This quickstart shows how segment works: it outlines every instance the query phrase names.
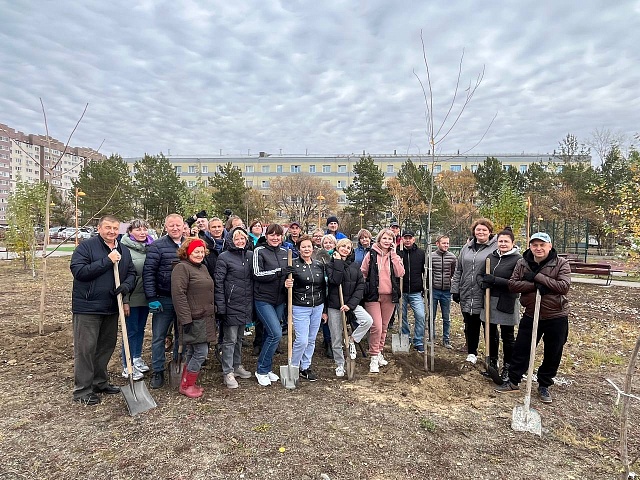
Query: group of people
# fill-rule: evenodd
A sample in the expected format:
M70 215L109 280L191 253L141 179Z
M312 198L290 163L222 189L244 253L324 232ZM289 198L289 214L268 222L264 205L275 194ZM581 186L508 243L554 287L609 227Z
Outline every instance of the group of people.
M383 353L388 327L402 295L402 333L409 335L408 308L414 310L413 348L419 353L425 351L425 288L430 280L431 314L434 319L439 305L443 324L442 345L450 349L450 301L459 302L464 320L468 363L476 363L481 323L489 309L491 365L498 369L499 336L503 344L502 379L498 392L518 391L518 384L527 367L536 290L543 296L538 337L545 336L545 358L538 372L539 391L542 401L552 401L548 389L557 371L568 331L568 308L566 297L570 282L568 265L556 254L546 233L533 234L529 248L521 255L508 228L493 236L493 224L485 218L474 221L470 239L457 257L449 251L449 237L439 236L430 259L415 243L414 233L394 224L373 236L366 228L358 231L356 247L339 229L338 217L328 217L326 227L304 235L297 221L290 224L287 231L275 222L265 227L256 219L246 228L240 218L230 215L226 224L216 217L208 219L204 210L187 219L172 213L165 218L166 234L154 242L148 234L149 225L142 218L131 221L124 236L119 236L119 222L113 215L100 218L97 236L82 243L72 255L75 374L74 400L91 406L100 402L99 393L119 393L119 389L108 381L107 364L116 345L118 313L117 296L122 294L134 380L139 380L151 371L150 388L161 388L165 382L165 339L172 329L174 359L180 344L186 352L179 393L195 399L205 391L196 382L212 345L219 344L223 383L229 389L239 388L238 378L248 379L255 375L258 384L265 387L280 380L272 365L286 325L287 289L291 290L294 340L291 361L304 380L315 381L319 377L312 367L317 335L322 325L325 349L335 361L335 376L345 376L345 355L357 358L356 344L368 335L369 372L375 374L388 363ZM245 326L255 322L257 365L253 374L243 366L242 349ZM151 366L147 365L141 355L148 314L152 313ZM347 339L343 338L343 316L349 317L352 328ZM518 294L525 310L515 339L514 330L519 320ZM484 305L484 290L490 289L491 305ZM128 377L123 346L123 376ZM115 271L120 275L120 286L115 288ZM485 271L486 258L490 258L490 274Z

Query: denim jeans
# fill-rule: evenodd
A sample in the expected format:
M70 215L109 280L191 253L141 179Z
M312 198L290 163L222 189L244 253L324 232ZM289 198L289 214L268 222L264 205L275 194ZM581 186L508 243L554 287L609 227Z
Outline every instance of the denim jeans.
M278 305L274 305L266 302L256 300L255 303L256 312L259 320L263 325L264 337L262 348L257 363L257 374L265 375L272 371L273 357L282 336L282 329L280 321L283 315L286 304L284 303Z
M295 366L300 366L301 371L310 368L315 347L315 341L319 330L323 309L323 304L313 307L293 306L293 323L295 334L295 340L293 344L291 365Z
M173 325L176 320L176 316L171 297L159 297L158 300L162 305L163 311L153 313L152 322L152 368L153 372L163 372L165 369L165 341L169 328ZM179 332L175 330L174 335L173 355L175 359L177 356L178 347L179 341Z
M205 341L204 343L198 343L185 345L186 355L185 355L187 371L192 372L200 372L202 366L208 354L208 345Z
M432 308L432 317L434 321L434 329L435 331L435 320L437 311L438 303L440 304L443 323L443 343L449 343L450 339L450 317L451 295L450 290L443 290L433 289L432 292L433 297L431 302ZM435 341L436 336L434 330L434 339Z
M130 315L126 319L127 334L130 353L132 359L141 357L144 336L149 310L148 306L130 307ZM123 368L126 368L126 361L124 347L124 342L121 351Z
M424 345L425 324L425 316L424 299L422 296L421 292L416 292L412 293L403 293L402 318L402 334L409 335L410 333L409 325L407 316L408 314L408 306L411 306L414 314L414 328L413 345L417 347Z
M223 374L233 373L234 369L242 364L242 355L241 357L245 325L223 325L222 329L224 333L223 338L221 360Z

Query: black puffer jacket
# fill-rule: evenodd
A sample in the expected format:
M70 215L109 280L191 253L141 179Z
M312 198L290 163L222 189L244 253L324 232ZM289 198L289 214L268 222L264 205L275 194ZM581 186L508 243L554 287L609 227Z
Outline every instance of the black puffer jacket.
M286 278L285 273L287 265L287 250L281 246L275 247L268 245L266 238L261 236L253 253L253 264L254 292L254 300L266 302L273 305L278 305L286 302L287 297L284 283Z
M215 302L217 314L224 316L223 325L234 326L246 324L251 322L253 309L253 285L252 266L253 253L246 248L240 249L234 245L230 245L228 250L219 255L216 266L214 283L215 287Z
M425 271L425 252L414 244L411 248L402 250L399 254L403 260L403 264L405 268L405 274L403 278L403 293L416 293L424 291L423 274Z
M490 273L495 276L495 281L490 287L490 297L499 297L496 306L497 311L513 315L515 303L518 295L509 291L509 280L519 259L523 258L519 253L517 247L510 251L501 255L499 250L495 250L488 258L490 259ZM483 273L477 275L477 281L482 285ZM484 297L483 299L483 307L484 305Z
M108 258L111 248L106 245L102 238L98 236L83 241L74 251L71 259L70 268L73 275L72 304L72 314L89 314L110 315L118 312L117 299L111 292L115 289L115 282L113 262ZM128 287L130 291L134 290L136 282L136 271L129 250L118 244L116 248L121 255L121 259L119 263L119 270L120 282Z
M171 277L173 266L178 263L177 251L180 246L170 237L166 235L151 244L148 250L143 269L143 284L144 292L149 302L155 301L160 297L171 297Z
M345 303L352 311L359 305L363 298L365 286L364 278L360 269L360 264L355 262L353 252L346 260L334 259L327 265L327 272L329 284L327 303L328 308L337 309L341 308L339 293L339 285L342 285L343 295Z
M296 306L307 307L314 307L324 304L326 293L325 268L324 264L317 260L313 260L308 264L300 258L293 259L293 266L295 270L292 277L294 282L292 303Z

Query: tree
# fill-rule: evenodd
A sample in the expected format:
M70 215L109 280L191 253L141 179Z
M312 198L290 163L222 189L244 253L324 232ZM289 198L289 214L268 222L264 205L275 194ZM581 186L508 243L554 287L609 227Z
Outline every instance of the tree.
M559 150L556 156L560 158L565 165L570 165L576 163L590 162L590 150L583 144L579 144L576 136L569 133L564 139L559 142Z
M148 220L154 227L158 228L162 226L164 219L168 214L183 212L182 202L186 195L186 187L167 158L161 153L154 156L145 153L144 157L134 163L136 196L138 203L137 214Z
M224 218L224 210L229 209L235 214L242 216L245 211L245 196L248 189L245 185L245 181L239 168L232 165L230 161L225 166L219 166L213 177L209 177L209 184L213 188L214 192L212 196L214 212L219 217Z
M505 179L505 174L501 163L494 157L487 157L474 174L477 183L478 195L481 202L485 204L490 204L492 198L499 190Z
M213 203L212 196L215 190L210 186L208 181L202 178L200 171L198 171L198 175L193 186L189 186L183 181L185 187L182 200L181 200L182 210L185 216L189 216L204 209L209 215L209 212L213 212Z
M624 135L620 133L616 134L603 127L602 128L598 128L592 132L591 137L587 140L586 145L591 149L595 151L600 161L600 166L602 166L607 156L611 150L615 148L619 149L625 139Z
M359 215L361 211L364 215L363 220L364 225L376 226L380 225L390 204L390 198L384 184L384 174L370 156L364 157L363 155L353 167L354 177L353 183L343 190L349 203L345 210L354 216Z
M311 225L317 225L319 216L326 216L337 211L337 204L338 194L328 181L304 173L297 175L282 177L278 176L271 181L271 200L275 208L284 212L290 221L297 220L306 232ZM321 195L325 199L318 199Z
M505 227L510 226L517 237L524 226L527 213L526 201L509 182L503 182L498 191L494 193L491 203L481 207L480 211L483 216L491 219L496 227L496 231L500 231Z
M270 195L262 193L262 192L254 188L249 188L245 194L245 203L247 207L247 227L249 227L250 222L255 219L259 219L263 223L270 223L273 217L272 211L274 208L273 202L271 200Z
M620 216L620 223L616 232L630 243L629 254L636 258L640 258L640 153L635 150L631 150L629 157L629 165L630 175L624 183L620 187L620 201L612 212Z
M393 178L387 181L387 190L391 197L391 212L401 226L406 226L408 223L419 224L421 216L427 213L428 209L426 204L421 197L420 192L412 185L403 186L397 178Z
M75 207L75 203L70 200L69 197L64 197L57 189L53 188L51 190L51 202L50 221L52 225L69 226L74 225Z

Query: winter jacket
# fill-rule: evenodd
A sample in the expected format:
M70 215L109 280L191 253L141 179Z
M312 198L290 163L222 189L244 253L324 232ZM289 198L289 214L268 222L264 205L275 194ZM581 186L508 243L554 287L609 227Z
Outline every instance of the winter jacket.
M292 276L294 282L293 289L292 302L293 306L310 307L320 306L325 303L326 290L325 271L325 264L314 259L308 265L301 257L293 260L293 266L295 270Z
M342 285L344 302L353 311L361 302L363 298L365 286L365 281L359 266L353 258L353 255L351 255L344 260L334 258L327 265L327 273L329 285L327 303L328 308L337 309L341 308L339 293L339 285Z
M112 250L101 237L97 236L81 242L72 254L70 269L74 278L72 290L72 314L86 314L109 315L118 313L118 306L116 296L112 293L115 288L114 265L108 256ZM134 290L136 283L136 271L129 250L116 242L116 250L122 255L119 264L119 275L121 284L126 285L130 291Z
M378 301L380 293L392 294L392 302L396 304L399 300L400 289L399 286L399 277L404 275L405 271L401 259L393 249L384 255L378 245L374 243L368 255L364 257L361 268L366 284L364 298L364 302L373 302ZM389 280L391 285L390 291L386 292L384 288L384 284L388 285ZM381 276L387 277L382 279L383 289L380 288L381 282Z
M460 303L461 311L465 313L479 314L483 305L483 296L484 292L480 287L476 279L477 275L485 271L485 259L495 250L497 242L497 237L492 235L486 244L477 244L474 237L462 248L458 257L456 269L451 282L451 294L460 294Z
M217 245L213 238L209 233L201 229L198 233L198 237L205 242L206 249L208 250L208 254L204 257L203 263L206 267L212 279L214 278L216 263L219 253L217 249Z
M269 245L265 237L261 237L253 253L253 270L252 272L254 280L254 301L262 301L274 305L278 305L286 302L287 298L286 292L284 284L286 278L285 273L287 265L287 250L281 246L274 247Z
M143 269L143 284L144 292L148 302L157 301L159 297L171 297L171 275L173 267L178 261L177 252L179 245L169 236L165 235L154 242L149 246Z
M337 240L343 239L344 238L348 238L345 234L339 231L333 232L327 229L325 232L325 234L329 234L333 235L336 239Z
M217 341L214 307L214 283L209 274L205 265L192 263L188 260L181 260L174 268L171 275L171 294L178 323L183 326L192 323L191 332L183 334L184 344L191 344Z
M136 241L131 239L129 235L125 234L121 240L121 244L125 246L129 250L136 272L136 285L134 290L133 290L125 297L131 307L146 307L148 304L143 288L143 282L142 278L144 262L146 258L146 253L150 244Z
M557 252L552 248L547 258L539 264L535 262L532 252L528 249L523 254L523 258L518 261L509 282L509 289L515 293L521 293L520 302L525 308L525 316L534 317L537 284L542 285L550 291L541 296L540 320L543 320L568 316L570 311L568 300L566 296L570 288L571 280L570 276L571 270L567 260L557 256ZM530 282L524 279L525 274L532 271L537 272L534 278L534 282Z
M355 263L359 266L361 265L365 255L368 253L371 247L366 248L361 245L359 241L358 244L354 251L355 253Z
M292 249L292 258L298 258L299 256L299 251L297 245L297 243L292 239L291 235L287 235L289 236L286 236L283 242L283 246L288 249Z
M240 249L234 245L220 255L217 262L214 281L215 285L215 302L217 314L223 317L222 324L228 326L244 325L251 322L253 311L253 287L252 266L253 252L246 248Z
M432 275L431 273L432 288L434 289L446 291L451 289L451 281L455 271L457 261L457 257L451 252L437 249L431 253L431 261Z
M403 279L403 293L416 293L424 291L423 274L425 271L425 252L414 244L410 249L405 249L400 252L400 255L403 260L403 264L405 269L405 273Z
M488 286L490 289L490 323L504 325L516 325L519 320L519 309L515 309L518 294L514 293L509 290L509 280L518 261L522 258L516 246L512 250L501 255L499 250L495 250L488 258L490 259L490 272L495 278L494 284L488 285L482 285L482 281L484 273L478 275L477 280L481 286ZM480 315L484 321L485 315L484 296L483 299L483 308Z
M248 246L250 250L253 250L257 244L258 240L262 237L257 237L253 234L248 232L249 238Z

